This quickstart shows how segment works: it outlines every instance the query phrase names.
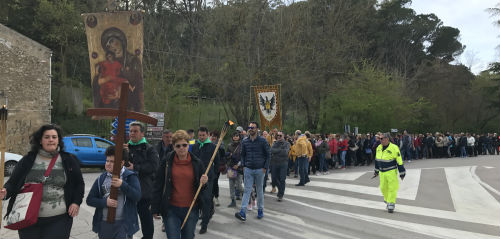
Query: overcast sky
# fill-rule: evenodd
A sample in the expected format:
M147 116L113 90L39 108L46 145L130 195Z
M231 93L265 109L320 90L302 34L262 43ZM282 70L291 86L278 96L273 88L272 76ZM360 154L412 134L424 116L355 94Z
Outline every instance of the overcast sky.
M476 75L481 71L486 69L489 63L496 61L500 61L500 49L496 47L500 44L500 27L493 24L495 20L486 9L495 7L500 2L497 0L413 0L410 7L420 14L434 13L443 21L444 25L454 27L460 29L460 42L466 46L464 53L460 57L459 61L467 66L471 65L471 58L473 63L472 70Z

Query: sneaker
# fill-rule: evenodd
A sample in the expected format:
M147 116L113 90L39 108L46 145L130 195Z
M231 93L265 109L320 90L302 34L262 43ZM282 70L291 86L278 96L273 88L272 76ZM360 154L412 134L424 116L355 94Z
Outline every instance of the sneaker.
M247 210L250 211L252 211L253 210L251 201L247 206Z
M282 200L282 197L278 197L277 200L279 202L283 201Z
M305 184L299 183L299 184L294 185L296 186L305 186Z
M199 232L199 234L205 234L207 231L207 226L201 226L201 228Z
M298 175L294 175L294 178L298 178Z
M215 203L214 202L215 206L220 206L220 204L218 198L216 198L214 199Z
M328 173L327 172L323 172L323 175L327 175Z
M253 207L256 208L257 208L257 201L255 200L253 200Z
M387 205L387 209L389 213L393 213L395 208L395 204L393 203L388 203Z
M320 173L319 172L314 175L319 176L320 176Z
M244 222L246 221L246 215L244 211L242 210L239 212L235 213L235 217L241 221Z
M277 189L276 191L276 187L272 187L271 193L276 193Z
M257 219L262 219L264 217L263 210L264 209L258 209L258 212Z
M233 198L231 202L228 206L229 207L236 207L236 202Z

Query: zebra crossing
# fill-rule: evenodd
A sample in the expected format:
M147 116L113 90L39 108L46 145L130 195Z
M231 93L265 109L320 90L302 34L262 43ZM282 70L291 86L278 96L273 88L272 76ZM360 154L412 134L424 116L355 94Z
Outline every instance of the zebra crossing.
M478 166L457 166L459 167L408 169L404 180L400 184L395 215L386 213L382 197L378 187L378 179L370 180L374 171L333 173L319 176L310 176L311 182L304 187L294 187L298 180L288 177L284 203L275 202L276 195L265 192L265 218L261 221L251 218L243 226L236 222L232 215L238 210L228 208L222 203L209 226L209 232L205 238L213 231L217 230L217 237L228 238L292 238L394 238L395 230L403 238L500 238L500 203L493 195L499 194L497 190L482 181L476 173ZM376 232L353 230L341 230L346 225L338 225L336 218L353 220L358 224L378 228ZM434 173L443 177L438 177L429 184L423 185L420 176ZM219 180L220 194L224 196L229 184L226 179L222 176ZM319 224L311 213L324 215L323 222ZM440 206L433 205L434 201L444 199ZM222 228L229 233L221 232L218 228ZM301 217L301 212L310 212Z
M405 179L401 181L395 214L387 214L378 185L378 178L372 179L373 171L370 167L331 171L330 175L310 176L311 182L304 187L294 187L298 180L292 177L287 177L284 201L276 202L276 194L269 193L271 186L266 187L264 218L258 221L256 210L247 212L247 221L243 224L233 216L240 208L229 208L229 184L225 174L219 178L220 196L220 204L208 227L208 233L201 235L197 234L195 238L212 239L220 238L235 239L248 239L253 238L276 239L280 238L295 239L308 238L331 239L398 238L440 238L467 239L471 238L500 239L500 177L498 173L500 159L486 159L481 163L462 163L468 161L458 161L452 165L439 165L442 161L423 161L409 165ZM84 198L79 215L74 221L71 238L80 239L92 239L98 237L91 230L94 208L87 206ZM95 179L101 173L85 173L84 178L86 185L86 196ZM155 220L155 239L163 239L167 236L161 230L161 220ZM0 229L0 238L18 238L16 231ZM141 238L140 230L133 238ZM4 213L7 206L4 202Z

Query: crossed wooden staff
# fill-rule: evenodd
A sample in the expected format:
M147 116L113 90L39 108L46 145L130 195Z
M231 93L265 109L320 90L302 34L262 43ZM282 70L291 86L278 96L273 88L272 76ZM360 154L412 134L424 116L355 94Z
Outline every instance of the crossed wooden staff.
M230 121L225 122L223 127L221 131L219 139L210 161L204 174L207 175L210 169L216 155L223 139L226 134L229 127L233 125L234 124L233 122L229 120ZM183 228L186 222L195 203L201 189L202 185L203 184L200 184L192 201L190 207L186 216L185 217L183 222L181 226L181 230Z

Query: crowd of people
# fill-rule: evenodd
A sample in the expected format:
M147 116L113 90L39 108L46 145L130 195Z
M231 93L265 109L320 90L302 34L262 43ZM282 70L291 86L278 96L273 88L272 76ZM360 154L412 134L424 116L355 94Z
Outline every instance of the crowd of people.
M388 133L346 134L314 134L297 130L290 136L275 128L269 132L259 130L258 122L250 122L246 130L240 125L232 135L229 144L216 147L220 136L218 131L209 131L205 126L195 130L163 131L162 141L155 145L149 144L144 136L145 126L138 122L132 122L129 128L130 140L124 145L120 176L113 177L115 146L107 147L105 170L94 182L85 202L95 208L92 229L101 238L131 238L138 230L142 230L143 238L152 238L155 230L153 220L162 219L163 225L162 229L168 238L194 238L197 221L201 219L199 235L206 233L211 219L219 205L219 179L223 174L228 180L230 204L226 206L236 208L241 199L240 210L234 214L238 220L247 221L246 213L250 210L257 209L257 220L264 217L264 194L270 173L271 193L276 193L276 201L284 201L287 177L300 178L295 187L304 187L310 180L309 175L325 175L334 170L343 170L348 167L370 165L374 162L375 176L381 175L380 187L390 213L394 210L398 182L397 170L401 179L405 176L403 161L432 158L467 157L488 154L499 154L499 137L495 134L443 133L410 134L406 131L392 136ZM74 217L78 215L79 208L84 196L84 183L78 161L75 156L65 152L61 128L54 124L41 126L30 138L31 151L20 160L9 179L0 190L0 200L10 199L6 215L12 214L16 198L26 183L42 183L44 188L37 221L19 230L19 238L69 238ZM107 223L109 208L116 210L114 223ZM110 197L112 187L119 189L116 200ZM201 192L192 205L198 187ZM49 176L43 175L47 169ZM191 205L195 206L189 211Z

